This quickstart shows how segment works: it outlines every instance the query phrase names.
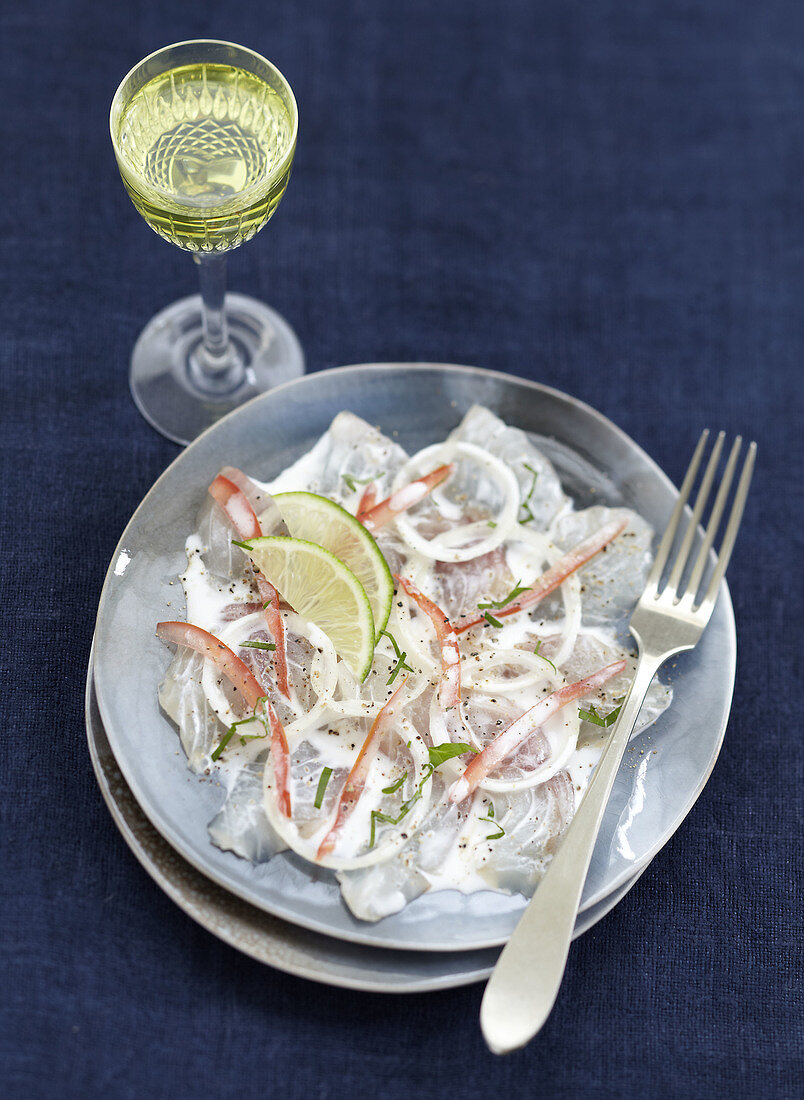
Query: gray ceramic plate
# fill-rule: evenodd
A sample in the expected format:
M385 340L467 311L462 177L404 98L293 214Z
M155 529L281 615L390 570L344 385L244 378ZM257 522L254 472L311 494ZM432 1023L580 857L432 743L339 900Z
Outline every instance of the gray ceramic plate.
M453 891L421 896L400 913L372 925L356 920L343 905L333 875L285 854L257 867L215 848L208 841L206 827L222 801L222 789L189 773L174 730L158 709L156 689L171 655L153 635L156 621L183 615L181 588L173 582L184 566L183 544L208 485L222 464L233 464L268 480L312 445L340 409L349 409L391 434L410 451L444 438L474 402L488 406L507 422L531 432L555 464L570 493L583 504L602 501L633 506L661 531L669 516L677 491L647 455L612 423L587 406L559 392L509 376L472 368L425 364L375 364L320 372L273 390L230 414L188 447L158 480L129 522L111 562L101 598L96 629L95 675L100 713L115 756L133 794L155 827L185 859L237 896L285 920L340 939L397 949L446 951L483 949L505 942L520 916L525 900L486 892L465 896ZM731 604L725 584L712 620L697 649L679 659L671 671L676 701L655 726L632 743L607 810L585 889L582 911L595 905L634 876L671 836L697 799L718 755L729 711L734 675L736 644Z
M86 688L85 711L89 750L98 784L115 823L142 866L167 895L194 920L223 941L259 961L292 974L331 985L368 991L400 993L425 992L469 984L488 978L499 954L499 948L449 953L403 951L371 948L327 937L280 920L251 905L212 882L179 855L153 827L134 798L114 759L99 713L90 662ZM641 872L577 918L575 936L581 935L607 914L636 883Z

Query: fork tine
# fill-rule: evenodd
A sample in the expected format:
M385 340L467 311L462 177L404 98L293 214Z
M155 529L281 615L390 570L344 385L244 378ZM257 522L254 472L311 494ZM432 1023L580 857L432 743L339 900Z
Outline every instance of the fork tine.
M702 578L709 552L717 532L732 480L737 461L742 444L742 437L738 435L734 440L721 483L709 520L704 540L695 563L686 591L688 599L694 601Z
M719 586L728 564L740 524L752 476L757 448L756 442L752 442L749 447L733 503L731 513L718 557L718 561L705 596L699 607L716 601Z
M709 430L705 428L701 435L680 489L679 496L659 546L647 583L647 589L657 586L667 561L684 508L686 504L699 467L703 451L709 435Z
M709 460L697 495L693 513L687 526L682 544L678 553L667 585L667 591L675 594L676 599L681 595L680 588L680 581L688 559L692 543L708 498L715 472L720 456L726 432L721 431L718 435Z

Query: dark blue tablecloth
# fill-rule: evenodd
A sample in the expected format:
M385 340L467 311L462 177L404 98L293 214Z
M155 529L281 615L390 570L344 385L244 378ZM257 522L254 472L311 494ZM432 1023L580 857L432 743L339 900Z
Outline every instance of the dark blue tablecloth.
M3 497L0 557L4 622L0 804L3 822L0 1094L15 1097L445 1097L449 1096L668 1097L801 1095L800 973L801 771L800 620L802 407L802 5L794 0L434 0L284 0L183 5L52 0L5 6L0 29L3 211L0 264ZM575 946L559 1002L544 1031L527 1050L500 1061L485 1051L477 1025L481 988L398 999L326 989L262 967L215 940L165 899L126 849L101 801L84 744L82 691L95 610L107 560L131 511L178 449L155 434L136 413L127 390L128 357L138 331L158 308L194 288L194 265L147 230L122 192L107 134L107 105L121 75L141 56L172 40L218 36L251 44L278 62L297 92L301 121L296 167L287 196L271 226L231 260L231 285L272 302L297 328L312 371L348 362L419 359L477 364L544 381L593 403L635 438L678 481L702 425L746 432L760 442L759 470L730 574L741 645L734 705L722 757L696 808L622 905Z

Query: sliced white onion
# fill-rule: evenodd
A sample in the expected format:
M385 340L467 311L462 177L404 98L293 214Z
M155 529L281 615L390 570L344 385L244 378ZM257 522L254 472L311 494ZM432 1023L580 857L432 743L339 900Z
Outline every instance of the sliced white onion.
M554 673L545 659L536 654L520 649L496 649L489 652L480 651L478 657L463 662L462 687L476 690L485 694L511 694L528 687L533 687L545 681L550 682L554 688L563 683L563 678ZM528 670L520 675L507 678L493 678L486 676L487 671L500 666L523 666Z
M470 460L483 467L497 480L504 494L503 506L493 520L470 525L478 529L474 533L482 533L479 529L491 532L470 547L445 545L439 538L427 539L420 535L407 513L398 514L395 521L398 531L404 540L420 554L434 560L452 563L468 561L492 551L502 544L516 523L520 501L519 485L513 472L499 459L473 444L452 442L434 445L419 452L402 467L395 480L394 490L401 488L434 467L462 458ZM489 522L495 522L494 528L489 528Z
M480 789L495 793L520 791L545 783L561 770L575 751L580 724L577 708L573 707L564 714L561 730L555 729L557 720L561 720L564 708L548 720L542 728L548 735L551 745L551 754L542 766L518 779L508 780L487 778L479 784Z
M401 586L396 596L393 613L387 628L394 636L401 649L407 653L422 668L422 676L437 679L440 675L440 656L434 656L435 642L435 632L428 617L420 613L414 621L410 614L413 604Z
M286 631L305 637L315 649L310 670L311 684L318 698L313 707L306 711L291 688L290 705L296 717L285 724L285 733L290 743L309 726L318 723L326 711L326 699L334 692L337 681L337 655L331 642L325 634L307 620L293 612L283 612ZM202 678L202 687L209 704L220 720L227 728L239 719L220 685L220 673L210 660L205 660ZM258 630L266 630L266 622L261 612L256 612L226 624L218 637L236 653L239 644ZM251 756L260 752L265 746L256 741L247 742ZM243 727L243 735L248 734L251 727Z
M389 690L379 699L365 699L362 694L365 689L365 684L361 685L342 660L337 667L337 683L326 699L327 706L330 712L339 716L374 718L387 702L392 689L386 682L387 677L376 668L370 675L381 675L383 684ZM429 682L429 675L416 675L403 671L396 676L392 687L397 687L407 675L407 682L405 697L408 703L422 693ZM387 673L390 674L396 663L396 657L388 639L382 639L375 652L375 662L387 663ZM339 691L339 698L335 698L335 691Z
M491 792L514 792L532 787L547 781L565 765L575 750L580 726L577 707L564 708L547 720L540 728L547 737L551 748L550 756L540 767L519 778L510 780L487 778L479 783L479 788ZM431 704L430 719L431 735L434 745L444 744L451 741L442 713L435 696ZM440 772L456 780L464 771L466 764L457 758L453 758L440 765ZM475 734L469 722L464 719L465 739L478 750L482 750L483 744ZM563 682L563 676L552 674L550 678L557 687Z
M264 806L271 825L290 848L303 858L316 865L337 870L354 870L383 862L395 854L420 826L430 806L432 798L432 783L424 782L421 797L395 830L386 830L383 840L373 848L359 856L343 857L334 852L320 860L316 859L319 846L333 824L331 813L322 819L320 826L309 836L301 836L295 823L279 812L274 793L274 779L270 756L264 770ZM429 761L429 756L415 729L403 713L395 732L406 742L414 767L414 789L423 779L425 766ZM293 797L291 789L291 806ZM369 775L368 788L371 780Z
M438 700L438 695L436 692L431 700L430 711L430 734L434 747L452 742L446 723L444 712ZM466 765L455 756L443 762L439 767L439 771L442 776L448 777L450 781L457 779L462 773ZM461 710L462 723L465 730L465 741L479 751L483 747Z

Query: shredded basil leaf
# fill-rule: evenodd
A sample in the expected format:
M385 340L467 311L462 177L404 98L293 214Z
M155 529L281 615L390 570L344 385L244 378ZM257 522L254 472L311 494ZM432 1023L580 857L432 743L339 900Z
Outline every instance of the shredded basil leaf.
M369 848L374 847L376 836L376 823L381 822L394 825L399 824L418 800L422 797L422 792L425 782L430 779L438 766L453 757L468 751L475 752L479 751L472 746L464 743L450 743L429 748L429 763L424 766L425 773L411 796L401 805L398 815L394 817L378 810L372 810L371 815L371 823ZM390 793L399 787L397 783L394 787L387 789L382 793ZM400 782L406 777L407 772Z
M530 505L530 501L534 492L538 476L538 471L534 470L528 463L524 463L524 468L532 474L532 481L529 490L520 507L525 514L525 521L532 521L535 519Z
M392 670L385 686L390 686L393 682L398 674L403 670L411 672L415 671L406 663L406 653L402 652L401 656Z
M399 647L394 637L390 632L384 629L379 632L380 635L384 635L390 640L394 650L396 657L399 658L402 656L402 652Z
M603 728L608 728L615 722L622 708L622 702L621 704L604 716L599 715L595 707L590 704L589 709L579 709L579 717L583 720L588 721Z
M233 736L235 732L235 725L231 725L216 747L212 752L210 756L210 760L217 761Z
M256 720L262 721L265 730L265 734L253 735L250 739L267 736L268 732L267 727L265 727L265 715L257 715L257 708L268 700L268 696L262 696L256 702L253 714L232 724L225 733L216 747L209 756L212 761L217 761L233 736L237 728L242 725L250 723ZM241 736L241 743L244 741Z
M528 591L530 586L522 586L518 580L515 586L503 599L496 601L491 601L477 604L479 610L488 609L494 609L499 610L504 608L518 596L524 592Z
M461 755L466 752L478 753L480 751L473 746L466 743L459 742L455 743L449 742L443 744L431 747L428 750L430 764L435 769L448 760L454 757Z
M376 479L374 477L362 478L356 478L348 474L343 474L342 477L349 489L353 492L357 492L357 486L368 484Z
M273 643L269 643L258 641L246 641L239 643L240 648L251 648L266 651L274 651L277 646Z
M392 794L401 787L407 778L408 773L406 770L401 777L394 783L388 787L382 789L382 793L387 794Z
M495 840L505 835L505 831L498 821L495 820L495 812L493 802L490 802L487 815L481 817L477 820L483 821L487 821L497 827L499 831L495 833L487 835L485 839L488 840Z
M547 657L540 653L540 649L542 644L542 639L539 640L534 650L534 655L540 656L544 660L549 664L553 671L557 673L556 665Z
M424 769L425 773L410 798L403 802L396 817L393 817L378 810L372 810L371 815L371 822L369 848L374 847L376 836L376 822L382 822L395 825L400 823L414 805L422 796L423 787L426 781L430 779L435 770L433 764L425 764Z
M318 784L314 804L314 808L321 809L326 788L332 774L332 768L328 767L324 767L321 773Z
M401 650L392 634L386 630L382 630L379 635L384 635L389 638L393 647L397 660L385 685L390 686L401 671L404 670L414 673L414 669L406 663L406 652Z

